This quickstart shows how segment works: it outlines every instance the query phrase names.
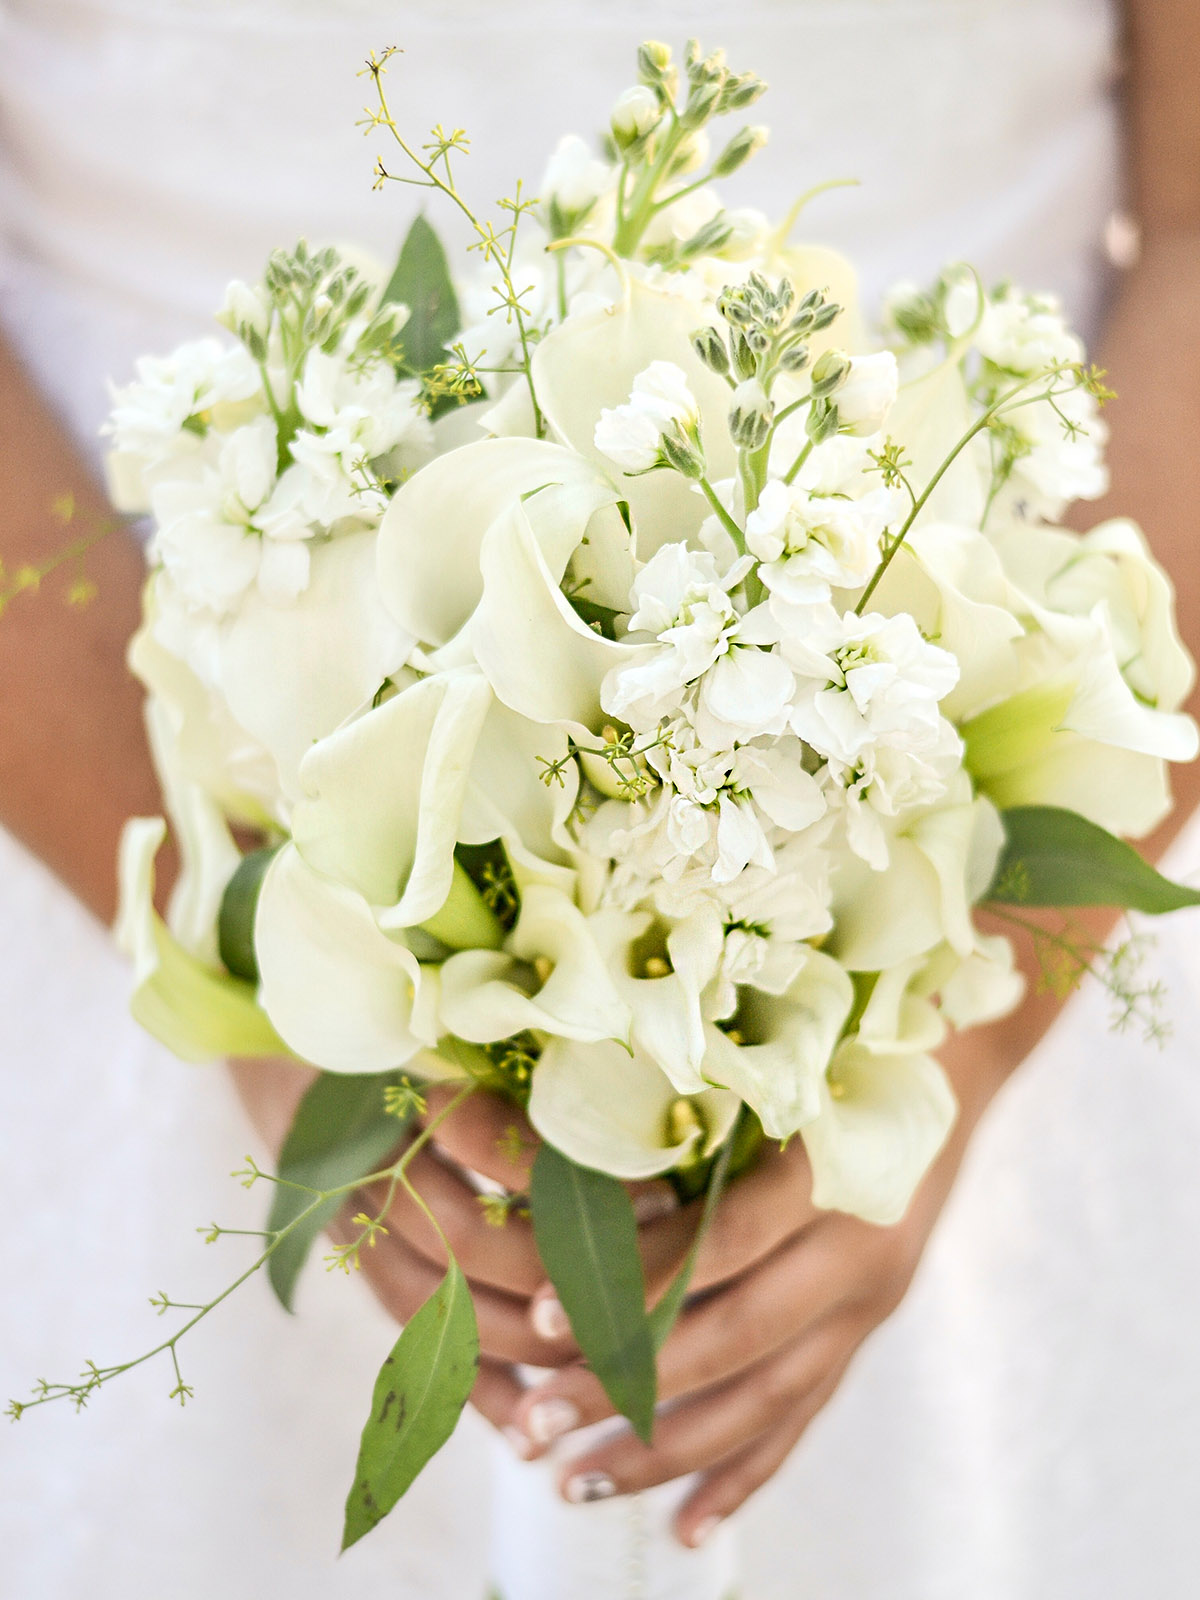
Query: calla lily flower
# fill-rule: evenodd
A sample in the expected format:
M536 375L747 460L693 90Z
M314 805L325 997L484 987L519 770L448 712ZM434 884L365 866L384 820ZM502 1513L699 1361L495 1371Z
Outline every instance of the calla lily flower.
M572 901L556 889L533 883L523 893L519 918L502 951L467 950L449 957L441 968L440 1030L476 1044L500 1040L530 1029L580 1041L617 1040L628 1044L632 1013L614 984L588 922Z
M853 985L843 966L818 950L810 950L796 980L782 996L770 996L750 988L742 991L742 1005L736 1017L736 1031L746 1042L739 1043L731 1034L709 1024L704 1072L710 1083L729 1089L755 1109L769 1138L787 1139L821 1113L821 1084L835 1046L854 1002Z
M293 837L309 865L353 889L376 909L380 927L392 931L423 923L441 908L450 892L459 820L475 746L493 697L485 679L476 672L462 671L418 680L314 745L300 766L299 781L305 796L293 808Z
M437 968L421 967L409 948L382 932L363 896L313 869L294 844L287 844L277 853L264 876L255 921L255 948L259 964L261 1005L279 1034L299 1056L329 1072L381 1073L406 1063L422 1048L436 1044Z
M731 1130L739 1110L738 1096L712 1088L683 1099L664 1072L642 1051L629 1052L611 1040L586 1044L552 1038L534 1068L528 1112L533 1127L552 1145L576 1162L626 1180L648 1179L715 1151Z

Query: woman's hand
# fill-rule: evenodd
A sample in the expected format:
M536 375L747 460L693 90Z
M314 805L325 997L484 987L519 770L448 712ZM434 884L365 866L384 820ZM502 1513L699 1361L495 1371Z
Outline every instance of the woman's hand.
M900 1303L955 1176L969 1132L1004 1075L990 1069L986 1050L969 1059L957 1040L946 1060L963 1104L959 1123L900 1224L886 1229L812 1206L809 1166L800 1139L771 1152L724 1194L700 1253L692 1289L701 1292L682 1315L659 1360L659 1395L665 1403L649 1447L626 1430L566 1462L559 1482L566 1499L578 1501L634 1492L697 1471L704 1475L677 1515L676 1533L685 1544L697 1545L776 1471L836 1387L862 1341ZM512 1420L538 1454L563 1435L614 1414L602 1388L585 1366L571 1363L521 1397ZM651 1298L661 1293L688 1243L698 1207L646 1225L643 1236ZM544 1287L534 1299L539 1326L554 1325L541 1307L551 1291Z
M579 1357L571 1338L541 1336L534 1327L532 1296L545 1279L527 1218L512 1214L501 1229L488 1223L476 1191L450 1162L456 1159L463 1170L485 1170L515 1192L526 1190L536 1139L518 1110L495 1097L479 1091L437 1129L438 1148L431 1144L416 1155L407 1172L414 1187L434 1212L472 1288L480 1332L481 1364L472 1404L498 1428L508 1428L525 1389L513 1370L518 1363L548 1367ZM360 1251L361 1270L377 1299L399 1322L405 1322L434 1291L445 1270L445 1253L434 1229L403 1191L397 1191L386 1214L387 1234L377 1235L374 1247ZM238 1094L256 1129L274 1154L281 1148L297 1106L316 1074L292 1061L231 1061L230 1068ZM386 1189L363 1191L351 1196L328 1231L336 1243L349 1243L362 1232L350 1219L361 1210L375 1216L386 1202ZM533 1453L522 1433L508 1435L518 1454ZM528 1160L515 1164L502 1153L510 1149L528 1151ZM431 1098L430 1118L446 1103L445 1094ZM516 1127L518 1144L507 1131Z

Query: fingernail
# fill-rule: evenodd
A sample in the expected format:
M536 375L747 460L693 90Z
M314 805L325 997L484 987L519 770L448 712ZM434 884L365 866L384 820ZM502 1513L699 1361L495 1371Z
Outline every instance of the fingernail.
M560 1339L570 1333L570 1325L569 1320L560 1302L553 1296L534 1301L531 1313L531 1319L534 1330L539 1337L548 1340Z
M514 1426L505 1426L502 1431L505 1438L516 1455L523 1460L528 1460L532 1455L535 1447L533 1441L524 1433Z
M532 1404L527 1414L527 1432L531 1439L539 1444L549 1444L577 1427L581 1419L578 1407L570 1401L560 1397L551 1397Z
M673 1191L656 1189L640 1192L633 1198L633 1207L636 1221L641 1226L661 1219L678 1209L679 1202Z
M609 1498L617 1492L615 1482L605 1472L594 1471L581 1474L567 1481L564 1491L566 1499L573 1504L589 1503Z
M722 1520L720 1516L714 1514L704 1519L692 1530L688 1542L691 1548L699 1548L710 1539Z

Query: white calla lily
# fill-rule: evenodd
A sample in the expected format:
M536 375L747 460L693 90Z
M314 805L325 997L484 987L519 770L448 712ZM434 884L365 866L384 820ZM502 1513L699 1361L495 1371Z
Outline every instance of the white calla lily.
M748 1042L737 1044L730 1034L709 1024L704 1073L709 1082L731 1090L755 1110L770 1138L787 1139L820 1113L823 1077L854 1000L853 985L844 967L824 953L810 949L797 978L782 996L771 996L751 988L743 989L735 1027Z
M575 452L546 441L517 437L477 440L432 461L397 490L379 529L378 582L385 603L399 623L426 645L444 645L464 627L478 603L483 588L480 572L481 548L489 528L515 506L526 505L528 518L556 585L595 512L615 500L614 489L597 467Z
M592 630L573 612L541 550L529 520L527 505L515 505L489 529L478 555L484 590L469 627L473 654L500 700L518 714L540 724L561 723L583 734L601 721L600 688L606 673L628 658L633 647L616 644Z
M255 919L255 947L259 966L261 1004L280 1035L298 1055L329 1072L374 1074L402 1065L423 1047L436 1043L437 969L421 968L412 952L380 929L361 895L311 868L294 844L280 849L264 876Z
M115 928L116 943L133 964L134 986L129 1009L137 1022L182 1060L201 1064L228 1056L250 1057L287 1055L287 1048L255 1000L254 987L201 960L166 927L154 908L154 860L167 832L163 818L133 818L126 824L121 837L118 868L120 907Z
M376 909L380 926L389 931L422 924L442 907L450 891L458 824L475 746L493 697L485 679L475 672L464 671L420 679L315 744L301 763L299 777L304 796L293 808L293 837L309 865L355 890Z
M944 1144L955 1119L956 1101L944 1072L932 1057L920 1051L878 1052L856 1036L842 1042L820 1084L821 1113L800 1129L813 1174L812 1202L819 1207L846 1212L883 1227L901 1220L916 1188Z
M294 603L277 607L251 590L230 623L220 650L220 679L230 710L237 721L275 757L285 793L297 795L299 764L314 741L331 732L373 696L385 679L406 662L413 640L385 610L379 596L375 573L375 532L347 534L312 548L310 584Z
M441 967L440 1030L474 1043L492 1042L532 1029L579 1041L617 1040L627 1044L632 1020L630 1010L613 983L602 952L585 917L566 895L545 885L531 884L523 893L519 918L502 951L466 950L452 956Z
M617 469L595 444L595 431L602 411L627 405L637 377L659 359L680 368L698 408L709 479L728 478L736 469L736 457L725 419L730 394L723 380L698 361L689 338L706 315L702 304L631 279L617 304L570 317L535 346L532 373L541 408L556 436L609 474ZM642 476L615 476L622 496L632 507L639 559L646 560L663 541L693 534L707 515L707 506L685 478L671 470L657 470Z
M535 1130L571 1160L627 1181L652 1178L695 1158L711 1154L730 1133L740 1108L736 1095L709 1088L685 1100L657 1064L641 1051L628 1052L612 1041L585 1044L552 1038L534 1067L528 1113Z

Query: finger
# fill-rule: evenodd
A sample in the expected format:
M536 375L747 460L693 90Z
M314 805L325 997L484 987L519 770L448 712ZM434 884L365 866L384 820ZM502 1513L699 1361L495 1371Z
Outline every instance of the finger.
M433 1136L435 1143L463 1168L493 1179L512 1193L528 1192L532 1163L540 1141L522 1110L510 1101L487 1091L477 1091L464 1100L437 1128ZM461 1087L453 1084L431 1085L424 1092L428 1109L422 1120L427 1124L444 1109Z
M659 1356L659 1397L668 1400L721 1384L801 1336L850 1297L850 1281L856 1268L829 1244L834 1228L818 1222L742 1278L685 1310ZM518 1411L518 1424L525 1427L532 1408L547 1399L561 1399L572 1404L582 1426L612 1415L613 1409L599 1382L584 1367L566 1366L529 1392Z
M427 1149L418 1151L410 1161L406 1177L437 1218L463 1271L473 1283L485 1283L514 1296L529 1298L544 1281L544 1269L539 1260L529 1219L510 1208L499 1226L489 1223L477 1190ZM386 1226L433 1264L444 1267L447 1259L444 1244L426 1215L401 1186L396 1188L386 1215ZM369 1189L369 1212L375 1216L387 1202L389 1185L382 1183Z
M717 1466L687 1499L675 1518L675 1532L681 1543L692 1548L702 1546L724 1520L738 1510L753 1493L770 1479L788 1457L812 1421L836 1391L846 1370L844 1365L833 1370L807 1394L788 1418L743 1451Z
M390 1235L379 1237L374 1247L363 1246L359 1253L362 1273L379 1303L400 1323L406 1322L437 1288L445 1273L411 1248L404 1240ZM482 1353L491 1359L510 1364L552 1366L574 1357L574 1347L561 1348L550 1341L537 1340L529 1326L526 1302L482 1285L472 1287ZM348 1211L343 1213L329 1230L333 1238L347 1244L362 1232L350 1219Z
M733 1182L722 1195L700 1247L690 1286L694 1292L730 1281L748 1271L823 1214L811 1202L811 1169L801 1140L795 1138L784 1148L773 1146L764 1151L756 1165ZM694 1202L678 1215L650 1225L644 1231L643 1248L651 1297L666 1283L689 1244L700 1217L701 1202Z
M832 1319L729 1383L675 1406L657 1418L652 1442L648 1447L630 1431L611 1438L566 1464L560 1476L560 1490L569 1502L636 1492L712 1466L744 1450L801 1408L807 1395L835 1369L840 1370L857 1341L857 1328L845 1316Z
M471 1405L506 1437L516 1453L523 1458L528 1457L528 1442L523 1434L512 1427L512 1416L516 1405L524 1391L524 1387L510 1366L481 1359L471 1398Z

